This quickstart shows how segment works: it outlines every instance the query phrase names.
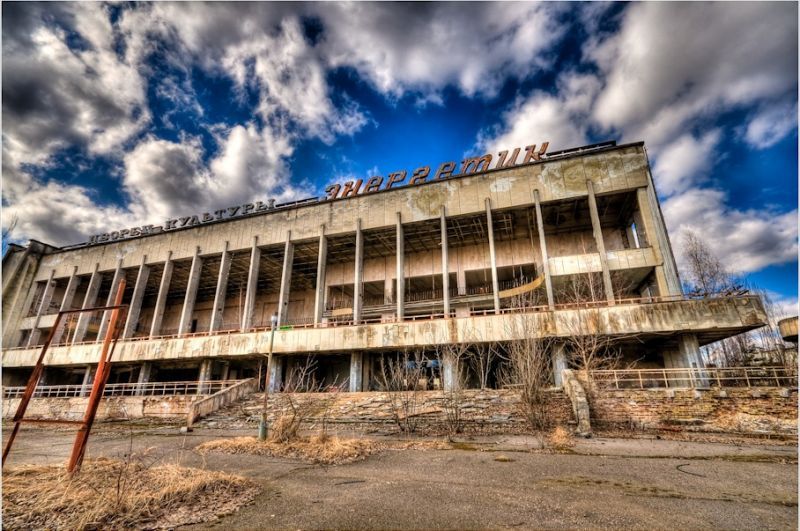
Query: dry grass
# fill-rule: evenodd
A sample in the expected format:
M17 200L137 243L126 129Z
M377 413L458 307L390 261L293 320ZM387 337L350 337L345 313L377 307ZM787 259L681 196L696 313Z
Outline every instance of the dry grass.
M557 450L565 450L573 447L575 443L572 435L569 430L561 426L557 426L548 437L548 442L551 447Z
M23 466L3 471L3 529L115 529L132 528L145 529L172 528L179 525L215 520L218 516L233 512L253 499L260 490L255 484L241 477L223 473L171 465L147 467L140 463L105 459L86 461L81 472L71 477L62 466Z
M318 435L309 437L296 437L287 442L278 442L273 440L261 441L254 437L239 437L209 441L200 445L196 449L199 453L212 452L219 452L231 454L242 454L263 455L299 459L313 463L328 464L343 464L361 460L378 451L380 447L376 442L366 439L343 439L335 436Z

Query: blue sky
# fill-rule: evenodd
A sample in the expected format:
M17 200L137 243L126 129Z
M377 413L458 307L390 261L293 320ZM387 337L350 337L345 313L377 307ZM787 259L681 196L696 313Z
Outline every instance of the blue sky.
M3 227L16 219L12 240L33 238L58 245L84 241L93 234L270 197L286 200L319 195L328 183L461 159L463 155L497 151L549 141L552 151L604 140L645 141L674 247L678 248L686 230L697 231L728 267L771 292L787 312L797 300L797 5L793 3L670 3L358 4L174 3L3 3Z

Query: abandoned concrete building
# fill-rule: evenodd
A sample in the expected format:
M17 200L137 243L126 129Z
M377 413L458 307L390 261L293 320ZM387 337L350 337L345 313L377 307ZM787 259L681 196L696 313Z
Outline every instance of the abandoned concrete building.
M3 386L24 385L59 311L111 304L119 282L126 281L123 303L129 306L114 354L110 383L140 385L157 382L215 382L261 377L266 381L265 356L271 347L275 355L268 382L277 391L291 366L314 356L317 380L351 392L381 389L377 374L382 359L414 351L432 357L438 345L501 344L518 339L521 319L533 334L550 338L554 385L560 385L560 371L571 359L562 339L575 332L569 327L580 308L592 308L600 315L593 333L615 336L626 362L639 367L696 368L701 345L765 325L766 317L761 301L751 294L696 298L684 296L643 143L606 143L535 156L520 164L504 164L505 154L493 168L487 159L442 176L392 177L384 187L382 181L349 183L329 189L329 196L282 205L245 204L235 217L204 215L93 237L89 243L59 248L32 240L27 247L12 245L3 260ZM54 332L41 385L87 385L97 362L108 315L100 312L71 316ZM432 382L448 382L446 364L432 364Z

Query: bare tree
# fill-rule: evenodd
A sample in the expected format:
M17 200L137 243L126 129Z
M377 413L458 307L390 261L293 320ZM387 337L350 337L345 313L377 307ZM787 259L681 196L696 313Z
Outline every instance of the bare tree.
M468 362L478 378L480 389L487 389L489 385L489 381L492 368L500 358L497 343L479 343L474 345L468 354Z
M435 355L439 366L443 397L442 402L442 408L444 415L444 422L449 436L451 437L463 431L465 421L464 404L464 391L467 386L466 372L467 368L467 361L470 354L470 345L466 343L438 343L435 348Z
M684 277L689 285L691 294L704 297L719 293L731 293L743 291L742 281L729 271L722 262L713 252L705 241L695 232L689 230L684 233L681 249L686 266Z
M379 385L389 396L391 410L394 422L402 433L412 433L417 430L418 420L418 409L420 402L420 381L424 375L424 364L427 360L421 351L415 351L410 355L406 351L392 359L384 360L384 357L380 357L380 368L378 376Z
M605 299L603 292L603 284L599 274L591 273L572 276L558 293L559 300L571 305L570 314L566 315L562 323L569 333L564 339L566 354L570 365L585 372L587 379L591 380L591 371L615 368L621 360L622 355L619 343L620 337L607 334L605 329L604 314L601 306ZM619 281L614 289L618 294L627 290L619 283L622 277L616 277Z

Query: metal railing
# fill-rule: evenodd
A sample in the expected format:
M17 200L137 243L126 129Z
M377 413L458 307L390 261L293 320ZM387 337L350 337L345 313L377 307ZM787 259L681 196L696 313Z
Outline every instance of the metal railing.
M103 397L122 396L158 396L191 395L195 394L210 395L234 385L244 380L212 380L204 382L192 381L160 382L106 384ZM41 385L36 388L33 398L63 398L87 396L91 389L91 383L86 384L68 385ZM3 387L3 399L20 398L26 389L23 385L19 387Z
M755 387L798 388L798 377L796 368L774 367L738 367L736 368L704 368L652 369L596 370L590 372L592 384L601 389L641 389L664 388Z
M270 330L270 324L256 326L246 329L237 328L179 334L177 330L162 330L159 335L150 337L146 335L123 339L119 342L150 340L158 340L259 332ZM738 299L755 298L755 295L731 295L719 294L710 296L676 295L659 297L653 296L630 298L617 298L614 304L619 305L653 304L671 302L726 299ZM314 323L312 318L301 318L282 326L283 329L324 328L331 328L339 326L352 326L354 323L351 316L342 318L329 318L326 322ZM550 311L547 305L541 305L535 306L527 304L523 304L502 308L497 312L493 308L481 309L470 308L469 316L485 316L498 314L506 314L540 312ZM606 300L598 300L573 303L555 304L554 310L566 310L602 308L611 306ZM425 315L417 315L413 317L406 315L404 321L428 319L429 320L440 319L444 317L441 312L433 312ZM394 322L398 322L396 315L392 318L380 317L362 319L358 324L368 324ZM60 342L52 346L97 344L99 340L94 340L72 343ZM29 347L27 345L5 348L2 351L22 350L41 347L40 343Z

